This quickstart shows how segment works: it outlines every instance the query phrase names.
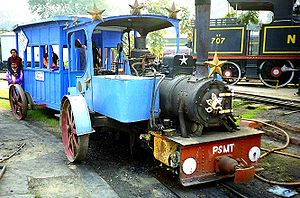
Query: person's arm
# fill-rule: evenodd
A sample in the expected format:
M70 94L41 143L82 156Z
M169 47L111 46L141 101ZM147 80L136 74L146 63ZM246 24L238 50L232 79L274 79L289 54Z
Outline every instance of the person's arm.
M48 61L47 57L44 57L43 59L43 63L45 68L48 68Z
M22 84L23 80L23 73L21 70L20 73L16 78L15 83L18 84Z
M12 77L9 71L8 73L7 71L6 76L6 80L8 81L8 85L9 84L13 83Z

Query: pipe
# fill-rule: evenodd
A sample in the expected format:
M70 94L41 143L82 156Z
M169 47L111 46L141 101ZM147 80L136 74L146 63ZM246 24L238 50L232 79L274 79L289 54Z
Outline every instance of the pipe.
M155 95L156 78L156 69L154 68L150 68L153 70L154 74L153 82L152 93L152 97L150 111L150 128L153 129L153 127L156 127L155 119L154 114L155 97L156 93Z
M138 76L139 76L138 72L135 67L137 65L141 65L144 63L140 62L135 62L137 63L133 63L131 66L134 71L137 77Z
M289 142L289 135L283 130L273 125L271 125L265 122L253 119L245 119L245 120L257 122L268 126L276 129L280 131L285 134L286 138L286 142L284 146L272 149L273 150L270 150L266 153L260 156L260 160L261 159L266 156L273 152L278 151L284 149L288 146ZM255 177L256 177L261 180L268 183L273 184L287 186L298 186L300 185L300 181L294 182L279 182L266 179L256 174L255 173Z
M184 117L184 103L182 98L180 101L178 112L179 116L179 120L181 132L181 136L185 138L189 137L188 136L187 134L186 127Z

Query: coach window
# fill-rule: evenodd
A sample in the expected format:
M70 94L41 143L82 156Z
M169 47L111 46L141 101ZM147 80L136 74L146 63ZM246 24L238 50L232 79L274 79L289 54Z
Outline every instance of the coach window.
M71 54L70 55L71 69L73 71L81 71L85 70L86 66L87 44L86 38L85 34L83 30L81 30L79 31L73 32L73 33L69 35L69 42L70 50Z
M27 66L32 67L32 68L39 67L39 46L32 46L27 48Z
M39 64L41 68L46 68L51 70L52 71L58 70L59 64L59 58L57 54L57 53L59 50L59 46L57 45L46 45L44 46L40 46L40 64Z

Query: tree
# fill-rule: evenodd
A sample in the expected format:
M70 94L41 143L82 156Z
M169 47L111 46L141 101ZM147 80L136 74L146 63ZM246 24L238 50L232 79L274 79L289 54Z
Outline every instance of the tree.
M187 39L188 41L192 41L193 33L193 28L191 24L191 14L187 7L181 7L181 12L180 17L181 21L180 28L180 33L183 34L187 34Z
M238 23L247 25L251 23L252 24L258 24L259 20L258 22L258 11L245 11L247 12L243 12L239 15L238 19Z
M161 58L163 53L163 47L164 47L166 42L164 39L164 35L166 34L166 30L161 30L157 31L149 33L148 38L149 36L149 49L152 54L156 55L156 57ZM147 0L145 6L148 13L152 14L165 15L167 16L167 12L166 9L164 9L168 4L168 0L163 0L157 1L149 0L148 2Z
M45 18L60 15L78 15L87 14L87 10L91 9L93 6L93 0L28 0L28 2L30 10L33 14L37 14L43 18ZM104 1L106 0L96 0L96 4L97 6L101 5L101 9L109 7L108 6L108 4Z
M258 11L245 11L241 12L238 16L235 11L230 11L232 12L227 13L224 18L232 18L236 17L239 24L246 25L250 24L250 23L254 24L258 24L259 20L258 19Z

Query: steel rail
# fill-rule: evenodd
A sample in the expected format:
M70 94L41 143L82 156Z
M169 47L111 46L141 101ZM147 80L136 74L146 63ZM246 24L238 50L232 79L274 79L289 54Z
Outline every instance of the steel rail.
M263 103L267 103L270 104L283 106L290 109L296 109L296 110L300 109L300 100L296 99L287 98L275 97L265 95L250 93L243 92L239 92L235 91L234 94L235 98L245 99L248 100L255 101Z

